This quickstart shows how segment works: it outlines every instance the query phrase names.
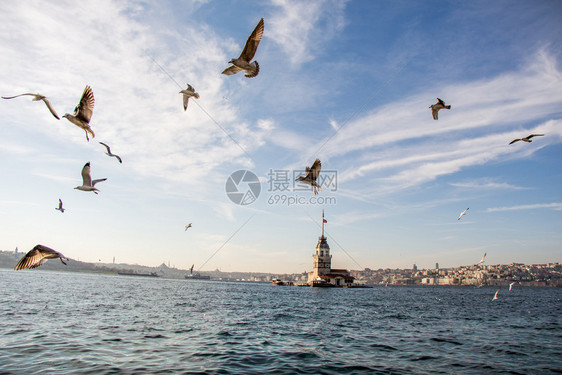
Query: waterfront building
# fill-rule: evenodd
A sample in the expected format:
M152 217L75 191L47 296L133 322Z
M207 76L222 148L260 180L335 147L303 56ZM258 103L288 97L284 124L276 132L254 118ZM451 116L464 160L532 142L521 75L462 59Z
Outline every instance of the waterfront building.
M337 286L341 287L348 286L353 286L354 278L347 269L331 269L331 263L332 257L330 253L330 248L328 244L327 239L324 235L324 224L328 222L324 218L324 211L322 214L322 232L315 249L315 253L313 255L313 271L308 273L308 284L311 286Z

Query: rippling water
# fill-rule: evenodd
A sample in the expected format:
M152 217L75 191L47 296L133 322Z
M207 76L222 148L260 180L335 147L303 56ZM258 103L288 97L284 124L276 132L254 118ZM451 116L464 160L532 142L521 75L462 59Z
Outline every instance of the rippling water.
M562 290L554 288L502 288L497 301L491 301L496 288L446 287L377 287L370 289L326 289L271 286L267 284L235 283L49 272L40 270L22 271L0 270L0 373L28 374L199 373L217 374L296 373L308 374L383 373L399 374L452 373L472 374L491 373L537 374L562 372Z

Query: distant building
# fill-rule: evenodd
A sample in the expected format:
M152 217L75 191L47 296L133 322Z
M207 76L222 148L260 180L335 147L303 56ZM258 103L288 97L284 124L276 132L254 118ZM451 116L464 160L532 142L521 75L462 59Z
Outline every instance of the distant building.
M413 264L412 271L415 272L418 270L418 269L416 264Z
M313 271L308 273L308 284L311 286L341 286L350 286L354 283L354 278L347 269L331 269L331 261L332 257L330 253L330 249L328 244L327 239L324 235L324 223L328 222L324 218L324 213L323 211L322 220L322 234L320 236L313 255Z
M435 265L435 269L438 270L439 270L439 263L436 263Z

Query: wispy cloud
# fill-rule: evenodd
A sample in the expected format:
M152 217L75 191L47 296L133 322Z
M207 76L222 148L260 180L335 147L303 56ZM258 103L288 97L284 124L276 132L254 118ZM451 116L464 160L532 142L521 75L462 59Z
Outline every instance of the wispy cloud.
M225 91L224 77L207 66L222 65L227 59L225 52L229 46L212 32L202 31L200 25L188 24L179 30L169 29L162 31L138 22L134 16L142 6L138 4L129 8L121 3L103 2L68 6L62 2L31 8L22 3L2 7L3 16L0 52L6 61L28 61L28 64L10 64L0 73L4 91L17 93L38 90L49 96L60 113L70 112L78 102L85 84L91 85L97 101L91 123L96 135L95 141L110 141L112 147L127 157L127 166L143 177L159 177L173 184L200 185L202 181L211 181L218 171L236 166L252 166L252 160L242 151L241 147L250 153L262 147L272 129L268 120L255 121L242 119L233 103L222 99ZM44 115L45 109L36 105L28 114L13 107L9 110L17 112L24 122L51 140L82 144L85 134L66 120L54 121L48 127L37 122L38 114ZM191 103L186 113L182 110L180 90L173 81L159 69L152 59L158 61L182 86L187 81L193 84L202 97L197 101L213 118L196 105ZM172 45L190 45L190 50L172 50ZM11 30L27 30L15 39L11 38ZM24 152L26 148L14 146L4 151ZM218 122L232 137L227 136L213 121ZM163 36L169 41L169 46L160 42ZM7 77L20 77L17 81Z
M496 212L509 211L526 210L545 209L562 210L562 203L546 203L544 204L538 204L522 205L502 207L487 208L487 212Z
M503 182L496 182L495 180L487 178L488 179L480 179L468 181L450 183L449 185L460 188L469 189L492 190L529 190L532 188L518 186Z
M272 0L272 4L276 7L269 21L270 27L268 34L275 42L281 45L293 65L299 65L311 60L319 53L320 47L345 25L344 12L346 1L330 0L314 0L297 2L288 0Z
M543 51L539 51L530 65L519 71L505 74L490 80L456 84L415 95L398 103L390 103L350 123L339 131L327 144L323 153L337 166L339 158L350 157L361 150L361 156L356 162L348 163L340 175L340 182L350 182L358 178L370 180L379 192L392 191L419 185L445 175L452 174L470 166L481 165L491 161L531 155L542 147L562 141L562 121L559 117L562 103L562 75L556 68L556 62ZM441 112L439 121L432 120L428 106L434 101L435 91L453 105L452 110ZM541 143L534 143L529 147L507 145L513 138L533 132L546 133L548 137L541 138Z

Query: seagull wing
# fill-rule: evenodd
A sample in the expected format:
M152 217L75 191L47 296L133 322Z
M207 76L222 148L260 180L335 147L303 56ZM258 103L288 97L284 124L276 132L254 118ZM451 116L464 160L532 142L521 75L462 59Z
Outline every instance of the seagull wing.
M477 264L477 265L483 263L485 259L487 253L485 253L481 259Z
M537 136L544 136L544 134L532 134L528 136L525 138L530 139Z
M243 69L233 65L232 65L224 70L223 70L222 74L228 75L232 75L241 72Z
M311 179L315 181L318 177L321 169L321 161L318 159L316 159L309 171Z
M62 254L52 249L42 245L36 245L33 249L28 252L17 264L14 269L19 270L27 268L34 268L39 266L43 264L49 258L53 258L57 257L61 258L65 258Z
M59 197L59 209L62 209L63 208L63 204L61 199Z
M38 94L28 93L23 93L25 94L20 94L15 96L7 97L2 96L3 99L11 99L22 96L35 96Z
M42 99L53 116L59 120L60 120L60 118L51 104L49 100L45 97L42 98Z
M435 108L435 106L431 106L432 114L434 120L438 120L438 109Z
M264 20L265 19L261 18L256 27L251 34L247 40L243 50L240 56L241 59L242 57L245 61L249 62L253 59L257 50L259 44L263 36L264 28Z
M437 99L439 104L441 104L444 108L445 104L445 103L442 99L438 98Z
M95 101L93 92L90 86L86 86L80 101L76 109L76 117L85 122L85 123L89 123L93 112L94 106Z
M98 182L102 182L107 180L107 178L102 178L104 179L97 179L92 181L92 185L91 185L92 187L96 185Z
M108 154L112 154L111 153L110 147L106 144L102 142L98 142L106 148Z
M116 158L121 164L122 162L122 160L120 156L113 154L111 155Z
M509 144L512 144L516 142L521 141L521 139L516 139L512 140Z
M188 106L189 96L185 94L183 94L183 103L184 111L186 110Z
M89 162L84 165L84 166L81 173L83 181L83 186L93 186L92 183L90 172L90 162Z

